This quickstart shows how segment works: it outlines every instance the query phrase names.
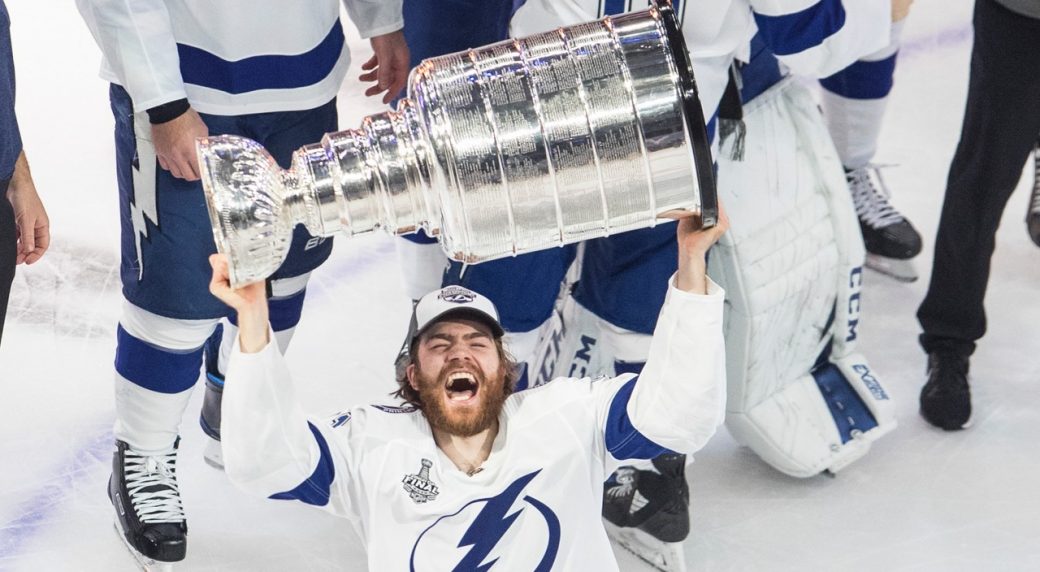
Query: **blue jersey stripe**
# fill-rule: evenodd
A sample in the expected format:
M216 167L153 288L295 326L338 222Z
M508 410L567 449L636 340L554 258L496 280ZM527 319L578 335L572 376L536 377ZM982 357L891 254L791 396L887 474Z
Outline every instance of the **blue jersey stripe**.
M149 390L167 394L179 393L193 387L198 378L203 356L203 348L185 351L166 349L150 344L131 335L120 325L117 329L117 347L115 361L115 368L118 374L130 382Z
M812 374L833 417L843 443L850 441L853 437L853 432L865 432L878 426L877 421L860 396L851 386L838 367L831 363L827 364L813 371Z
M858 61L841 71L820 81L821 85L830 92L847 98L864 100L873 99L881 99L888 96L893 86L893 79L896 62L896 53L889 57L878 61Z
M631 459L651 459L660 455L674 452L655 443L640 433L632 424L627 412L628 403L638 378L634 378L624 384L615 395L609 408L605 430L605 438L607 450L618 460Z
M817 46L843 27L846 15L841 0L820 0L817 4L799 12L778 16L769 16L755 13L754 17L764 41L773 52L780 56L795 54Z
M234 94L240 94L266 89L294 89L316 84L329 75L341 55L345 41L341 25L338 19L328 34L316 47L305 53L293 55L265 55L255 56L236 61L225 60L214 54L193 46L177 44L183 82Z
M327 442L318 429L312 424L308 422L308 426L319 446L320 456L318 464L311 476L295 488L287 492L273 494L268 498L276 500L297 500L315 506L324 506L328 504L331 492L331 484L335 477L335 469Z

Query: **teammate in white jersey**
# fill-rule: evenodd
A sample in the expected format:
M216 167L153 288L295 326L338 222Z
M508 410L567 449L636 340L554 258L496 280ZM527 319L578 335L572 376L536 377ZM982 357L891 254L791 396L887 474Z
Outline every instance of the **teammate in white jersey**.
M170 563L185 558L187 524L180 498L175 466L179 424L205 358L207 392L200 425L214 441L220 438L221 355L230 352L230 341L221 349L221 330L233 339L234 321L227 307L207 293L210 270L207 259L215 250L195 153L195 137L224 134L242 135L261 142L285 168L294 150L338 129L336 96L350 63L337 0L294 2L286 0L76 0L104 56L102 77L111 82L110 97L115 123L116 158L121 220L121 277L125 302L118 330L115 364L116 445L109 491L124 539L140 559ZM366 94L382 93L386 102L403 88L408 72L408 53L403 38L400 0L343 0L349 14L362 36L370 39L375 55L365 66L364 81L379 80ZM287 346L301 315L308 275L331 254L331 241L312 237L301 226L296 229L286 262L270 279L272 324L282 350ZM213 441L206 459L219 464L219 443Z
M450 286L422 297L416 308L419 329L413 340L412 361L399 383L406 405L355 407L325 421L309 420L296 401L285 361L272 342L263 284L230 290L225 259L214 254L211 291L238 312L238 341L230 360L223 403L224 460L228 476L242 488L275 499L296 499L353 520L367 545L369 570L477 570L495 565L495 570L618 570L600 516L603 480L625 459L653 457L668 451L692 453L703 446L722 421L726 394L722 320L724 292L705 275L705 254L729 225L724 213L718 226L701 231L695 218L680 220L678 269L671 279L643 374L627 374L608 379L559 379L538 388L512 394L513 363L503 352L497 312L489 300L463 287Z

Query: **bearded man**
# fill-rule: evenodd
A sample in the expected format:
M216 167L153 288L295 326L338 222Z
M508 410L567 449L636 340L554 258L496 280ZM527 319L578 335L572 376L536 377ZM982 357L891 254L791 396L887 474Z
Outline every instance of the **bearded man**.
M353 520L367 545L369 570L532 570L618 570L600 515L603 481L627 459L650 459L666 453L693 453L705 445L723 419L726 390L722 321L724 292L705 275L705 254L729 225L723 212L718 226L702 230L695 216L681 220L677 231L679 258L642 373L595 380L562 378L535 389L512 393L516 367L504 350L498 314L490 300L463 287L451 286L425 295L416 306L417 332L411 341L411 362L398 380L403 405L354 407L327 421L309 421L296 401L284 359L272 342L263 283L231 290L225 258L214 254L211 292L238 312L239 333L227 374L222 406L224 462L228 477L240 487L273 499L299 500Z

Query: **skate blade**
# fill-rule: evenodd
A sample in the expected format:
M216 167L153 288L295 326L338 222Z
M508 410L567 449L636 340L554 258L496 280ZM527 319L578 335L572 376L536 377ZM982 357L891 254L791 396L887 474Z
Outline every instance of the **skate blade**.
M917 281L919 276L911 260L901 260L879 256L871 253L867 253L865 263L866 267L895 279L901 282L909 283Z
M116 533L130 554L134 559L139 567L145 572L173 572L173 563L157 561L147 557L134 548L127 538L120 521L118 515L115 515L113 525Z
M208 441L203 453L204 462L217 470L224 471L224 465L221 442L211 438Z
M608 536L612 541L636 556L657 570L664 572L686 572L685 555L682 543L670 543L661 541L637 528L625 527L618 527L608 521L604 521Z

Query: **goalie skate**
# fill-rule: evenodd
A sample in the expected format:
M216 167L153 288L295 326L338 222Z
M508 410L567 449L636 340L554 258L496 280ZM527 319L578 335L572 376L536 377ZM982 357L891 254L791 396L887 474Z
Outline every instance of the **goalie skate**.
M681 542L664 542L637 528L631 527L619 527L605 520L604 522L608 535L613 542L630 552L657 570L664 572L686 572L684 548Z

